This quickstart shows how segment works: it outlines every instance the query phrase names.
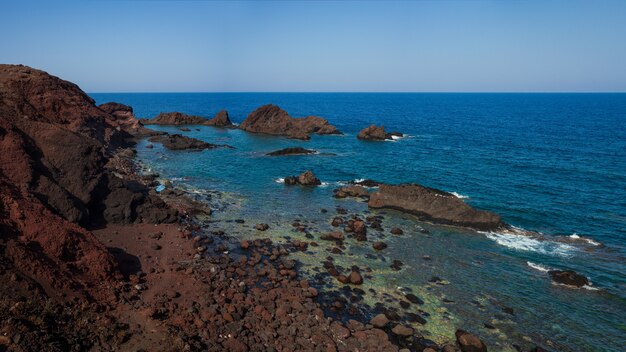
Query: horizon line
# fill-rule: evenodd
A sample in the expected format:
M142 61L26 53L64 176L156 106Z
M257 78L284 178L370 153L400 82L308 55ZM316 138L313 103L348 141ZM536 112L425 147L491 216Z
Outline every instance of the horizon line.
M88 94L221 94L225 93L232 94L626 94L626 91L97 91L85 92Z

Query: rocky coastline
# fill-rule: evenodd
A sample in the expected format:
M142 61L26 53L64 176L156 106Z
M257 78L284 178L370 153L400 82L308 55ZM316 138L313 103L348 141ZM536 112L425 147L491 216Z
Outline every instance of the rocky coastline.
M22 65L0 65L0 261L0 280L11 284L0 287L0 350L33 351L97 350L194 351L422 351L426 352L487 351L485 344L476 336L459 328L455 340L440 345L428 340L407 324L425 320L416 314L407 321L393 310L382 307L356 309L362 294L358 288L367 278L366 270L357 267L343 268L333 263L332 257L323 263L327 273L343 284L350 298L349 309L343 309L348 302L333 298L312 280L304 278L290 254L318 244L313 241L293 241L279 245L264 237L236 241L216 225L203 220L212 213L209 207L165 183L162 191L156 192L158 175L141 174L134 160L136 142L144 137L173 150L201 150L222 147L181 135L150 131L134 116L132 108L115 102L98 105L74 84ZM416 185L390 186L369 180L341 188L335 192L335 198L356 197L367 199L371 208L401 209L433 222L490 230L507 226L496 214L473 209L449 193ZM276 106L267 105L250 114L241 126L244 131L306 139L312 134L336 134L341 133L324 119L313 117L295 119ZM349 238L365 242L368 232L381 230L381 217L350 218L339 209L331 225L344 230L321 235L319 240L341 243ZM321 181L310 171L285 179L285 184L320 185ZM192 120L207 125L207 119L175 115L160 119L183 125ZM572 273L555 273L551 276L576 286L584 282ZM221 112L212 120L215 126L230 126L228 115ZM406 294L406 304L424 304L416 295ZM371 245L379 252L388 246L380 240ZM255 226L261 232L270 229L266 223ZM393 227L391 234L402 235L403 231ZM395 260L391 268L403 266ZM375 192L365 187L380 187Z

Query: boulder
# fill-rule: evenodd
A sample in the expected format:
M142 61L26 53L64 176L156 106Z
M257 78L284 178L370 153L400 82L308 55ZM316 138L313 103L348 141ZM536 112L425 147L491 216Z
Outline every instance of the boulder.
M554 282L565 285L579 288L589 284L588 278L571 270L552 270L548 272L548 273Z
M414 332L413 328L412 328L408 326L397 324L392 330L393 333L398 336L403 337L407 337L412 336Z
M381 313L377 315L370 320L370 324L377 328L383 328L389 323L389 319L385 316L387 315Z
M376 241L378 242L374 242L372 246L375 250L382 250L386 248L387 248L387 244L381 241Z
M293 118L285 111L275 105L269 104L260 107L249 114L247 118L240 124L240 129L248 132L282 136L286 136L290 138L308 140L313 133L322 135L329 134L342 134L335 127L329 124L327 120L319 117L311 116L303 118Z
M272 152L268 153L265 155L272 156L277 156L298 155L307 155L316 153L316 151L315 150L311 150L300 147L290 147L282 149Z
M365 140L376 141L393 140L393 137L403 137L404 135L399 132L395 132L387 133L382 125L379 127L375 125L371 125L361 130L357 136L358 139Z
M205 122L203 122L203 125L217 127L232 127L234 126L230 119L229 118L228 112L225 110L220 110L212 119L208 120L205 120Z
M363 283L363 279L361 275L356 271L352 271L348 277L348 282L354 285L360 285Z
M458 329L455 333L457 340L462 352L487 352L487 348L483 342L476 336L463 330Z
M260 224L256 224L255 228L259 231L265 231L269 229L269 225L265 223L258 223Z
M297 176L290 176L285 178L284 183L287 185L295 185L310 186L314 186L321 185L321 181L310 171L305 171L305 172L296 177Z
M503 222L499 216L491 212L482 210L476 210L454 195L440 190L415 184L402 184L400 185L381 185L378 191L371 195L368 204L369 208L385 208L394 209L413 214L422 220L440 224L464 227L487 231L508 228L507 224Z
M370 194L364 187L356 185L351 186L344 186L338 189L334 190L334 197L337 198L355 197L364 198L369 198Z

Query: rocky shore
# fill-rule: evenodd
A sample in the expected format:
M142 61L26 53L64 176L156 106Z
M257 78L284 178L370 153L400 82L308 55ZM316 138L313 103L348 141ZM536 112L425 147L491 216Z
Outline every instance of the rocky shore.
M172 150L207 150L219 146L180 135L147 130L134 116L132 108L115 102L98 106L74 84L25 66L0 65L0 252L0 279L9 285L0 285L0 350L23 351L112 350L155 351L446 351L488 351L484 343L475 335L459 329L453 342L437 344L421 335L409 323L426 323L422 316L412 313L400 316L393 308L359 306L364 291L358 288L371 278L367 268L342 268L329 256L324 263L325 274L344 285L342 291L347 299L325 290L316 278L303 278L299 263L290 255L318 245L314 240L275 244L269 238L234 239L217 223L206 220L212 213L209 205L194 200L187 192L158 181L158 175L142 175L134 161L134 145L139 138L147 138ZM390 186L367 180L335 191L335 198L354 197L369 199L370 208L393 208L410 212L430 221L489 230L505 225L496 214L473 209L449 193L414 185ZM332 134L340 133L325 120L315 117L295 119L276 106L267 105L250 114L241 128L247 131L307 139L311 133ZM345 240L368 241L368 231L382 232L382 216L349 216L339 207L331 225L341 230L319 235L320 241L331 241L339 253ZM322 182L310 171L285 179L285 184L318 185ZM583 281L570 273L553 273L553 279L577 285ZM403 305L425 303L417 296L407 292ZM387 243L369 238L375 251L386 251ZM226 112L213 118L218 126L230 123ZM162 117L162 121L192 121L179 115ZM272 230L266 223L257 224L258 235ZM397 271L404 264L394 259L390 266ZM390 234L402 236L402 229L392 227ZM306 231L304 225L294 222L294 229ZM290 155L292 151L278 151L278 155ZM365 187L380 187L376 192Z

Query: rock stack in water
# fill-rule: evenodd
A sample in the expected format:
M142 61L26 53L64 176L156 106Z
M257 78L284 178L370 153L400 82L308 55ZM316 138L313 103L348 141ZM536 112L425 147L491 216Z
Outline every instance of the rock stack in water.
M293 118L285 111L275 105L269 104L260 107L249 114L247 118L240 124L240 129L250 132L272 135L285 136L290 138L308 140L313 133L322 135L333 134L342 134L334 126L330 125L326 119L314 116L309 116L302 118Z
M387 133L382 125L379 127L375 125L371 125L361 130L357 136L358 139L365 140L376 141L393 140L393 137L403 137L403 134L399 132L393 132Z
M284 183L287 185L295 185L310 186L314 186L321 185L321 181L314 175L312 171L306 171L298 176L290 176L285 178Z

